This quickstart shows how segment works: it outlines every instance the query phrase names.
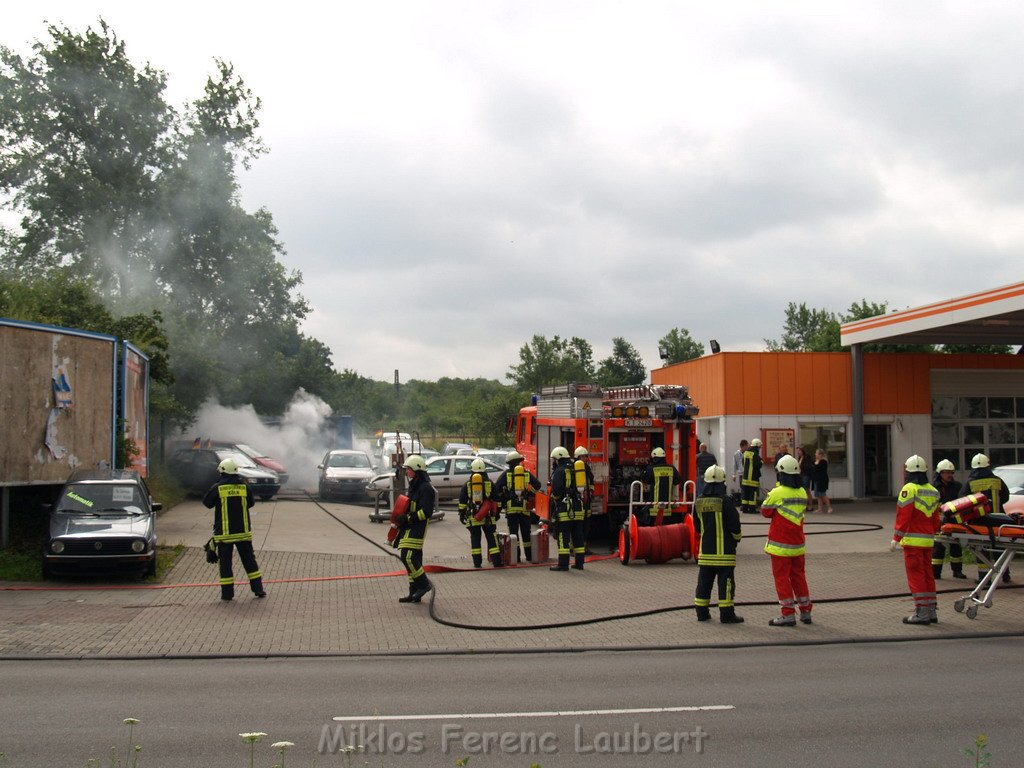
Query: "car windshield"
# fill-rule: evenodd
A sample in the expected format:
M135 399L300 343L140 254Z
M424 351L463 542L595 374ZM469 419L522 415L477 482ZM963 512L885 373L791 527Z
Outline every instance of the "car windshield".
M364 453L356 453L354 454L334 454L330 456L327 466L333 468L368 468L371 466L368 458Z
M82 515L100 514L114 512L126 512L140 514L144 511L144 504L139 486L133 483L76 483L66 487L57 505L57 510L62 513Z
M238 451L253 459L265 457L263 453L258 451L247 444L235 444L234 447Z
M1004 481L1008 487L1011 494L1018 495L1024 495L1024 468L998 467L993 472Z
M219 462L229 458L234 460L237 466L251 469L258 468L254 461L244 454L238 451L220 450L216 452Z

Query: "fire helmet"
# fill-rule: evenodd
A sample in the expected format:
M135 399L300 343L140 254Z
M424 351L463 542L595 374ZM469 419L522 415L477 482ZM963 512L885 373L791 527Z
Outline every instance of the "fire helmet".
M655 448L651 451L651 458L664 458L666 455L665 450L659 447Z
M238 472L238 467L235 461L230 458L226 458L219 463L218 467L218 471L223 474L234 474Z
M759 438L754 438L749 443L750 447L754 448L758 448L762 446L762 442Z
M510 464L515 461L520 461L524 459L523 455L516 451L510 451L506 456L506 463Z
M977 453L972 459L971 463L972 469L985 468L990 467L990 460L984 453Z
M775 466L776 472L791 475L799 475L800 471L799 462L792 456L787 454L787 455L781 457Z
M475 458L471 463L471 470L474 472L484 472L486 469L486 464L483 459L479 458Z
M411 469L415 471L426 471L426 463L422 456L413 453L412 455L408 456L402 466L407 469Z
M913 455L906 460L905 465L906 472L927 472L927 463L920 455Z
M561 446L557 446L550 452L550 458L557 460L569 458L569 454L566 448Z
M585 456L589 456L589 452L587 448L583 446L578 446L574 451L574 457L579 458Z
M706 483L719 483L725 481L726 474L725 469L717 465L713 465L708 467L704 474L704 479Z
M944 459L937 463L936 469L938 472L949 471L955 471L955 465L949 459Z

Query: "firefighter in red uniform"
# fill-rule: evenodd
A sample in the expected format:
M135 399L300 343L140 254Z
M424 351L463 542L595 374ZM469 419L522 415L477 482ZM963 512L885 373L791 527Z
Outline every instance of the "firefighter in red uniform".
M409 585L409 593L405 596L398 599L401 603L418 603L433 587L422 566L423 547L428 523L436 508L436 492L432 485L426 472L426 464L422 457L414 454L409 456L403 465L408 485L409 508L402 520L397 521L401 529L398 546L400 557L407 570Z
M906 483L899 494L895 527L890 551L902 546L908 583L915 605L915 612L903 618L903 623L928 625L937 622L937 603L935 577L931 565L931 555L936 534L940 529L939 491L927 481L927 464L922 457L915 455L908 458L905 464L906 474Z
M522 544L523 562L532 562L531 523L531 500L540 486L538 478L521 465L524 457L515 450L506 455L507 470L500 476L494 485L493 493L495 498L500 500L505 513L510 535L516 535Z
M249 510L255 502L251 489L237 473L239 468L233 459L227 458L220 462L217 469L221 474L220 480L207 491L202 500L205 507L215 510L213 529L213 539L217 547L221 595L221 600L230 601L234 595L234 580L232 566L233 548L237 550L250 583L250 587L255 597L262 598L266 596L262 581L262 575L254 554Z
M549 569L555 571L569 571L570 554L574 556L573 569L584 570L585 544L583 533L585 516L582 498L577 485L573 463L566 448L559 446L553 449L550 456L553 466L551 471L549 519L557 527L558 545L558 563Z
M499 500L494 497L492 484L486 472L486 464L481 458L475 458L471 464L472 475L461 490L458 504L460 521L469 529L471 544L471 556L475 568L482 567L481 531L487 543L489 559L494 567L502 567L500 551L496 536L496 526L500 510ZM489 500L494 501L494 515L488 515L482 520L476 520L476 514L483 503Z
M992 514L1001 514L1004 506L1009 499L1009 491L1004 481L993 473L990 467L990 460L984 453L974 455L971 462L972 470L960 491L960 496L966 496L979 493L984 493L990 502ZM987 574L990 569L990 565L978 557L978 580L981 581ZM993 563L999 557L1001 550L985 550L986 555ZM1010 571L1008 567L1004 572L1002 579L1004 583L1009 583L1011 579Z
M772 570L782 614L770 621L769 626L795 626L797 607L800 614L800 621L806 624L812 624L812 605L805 575L805 537L803 528L807 494L802 484L798 462L793 456L785 455L778 462L775 468L779 483L769 493L760 509L762 515L770 519L765 552L771 556Z
M698 621L710 620L710 600L712 588L716 579L718 583L718 604L721 623L741 623L745 620L734 612L735 584L734 576L737 546L742 537L740 519L735 503L729 496L725 484L726 474L724 468L713 464L705 470L702 495L695 500L693 522L699 539L698 574L695 596L696 617Z
M756 513L759 501L762 461L760 453L761 440L755 438L749 444L742 457L743 473L741 479L741 506L742 512L751 514Z
M663 515L662 522L665 524L682 522L683 513L670 513L667 506L673 501L681 484L681 477L675 466L667 464L665 449L658 447L651 450L651 462L645 471L641 481L652 490L652 503L649 509L648 520L638 519L638 524L653 525L660 510Z
M956 482L954 478L955 466L950 460L944 459L938 462L932 484L939 493L939 501L940 505L958 498L960 494L960 484ZM963 554L961 545L952 541L949 545L949 560L953 576L960 579L967 578L962 569ZM936 541L933 548L931 562L935 579L940 579L946 555L946 545L942 542Z

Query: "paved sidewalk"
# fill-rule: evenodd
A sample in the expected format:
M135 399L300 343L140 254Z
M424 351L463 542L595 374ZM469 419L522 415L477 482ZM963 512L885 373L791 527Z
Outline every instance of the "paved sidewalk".
M992 609L981 609L975 621L951 608L973 585L948 578L940 580L940 624L923 627L903 625L900 618L911 611L901 556L887 551L893 514L890 504L838 504L834 516L808 516L808 579L815 604L814 625L771 629L766 622L778 613L768 557L761 552L766 527L759 516L744 516L745 536L736 573L738 612L748 620L742 625L696 622L691 606L697 567L680 560L657 566L639 562L626 566L597 554L584 572L552 573L544 566L474 570L469 567L468 537L453 515L429 528L426 564L448 570L430 575L436 586L433 603L399 604L396 599L407 591L404 571L390 550L378 546L386 527L368 521L366 506L283 500L258 506L254 524L259 561L267 581L268 599L253 600L246 585L237 588L234 602L219 601L215 567L207 564L198 546L209 537L209 512L193 502L178 506L158 521L161 543L189 546L162 583L70 581L43 584L0 583L0 657L171 657L217 655L357 654L606 648L708 647L803 642L849 642L971 636L1024 632L1024 590L998 589ZM856 531L873 523L882 530ZM817 536L820 531L855 531ZM546 627L571 621L575 626Z

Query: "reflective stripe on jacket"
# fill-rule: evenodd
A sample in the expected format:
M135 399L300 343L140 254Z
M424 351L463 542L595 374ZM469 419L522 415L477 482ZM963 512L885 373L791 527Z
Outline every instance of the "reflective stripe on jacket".
M792 487L777 485L769 493L761 507L761 514L771 520L764 551L773 556L792 557L805 555L804 514L807 502L807 493L803 487Z
M897 515L893 537L904 547L933 548L936 533L940 529L941 521L938 512L940 501L939 491L929 483L920 484L909 482L902 487L897 503Z

